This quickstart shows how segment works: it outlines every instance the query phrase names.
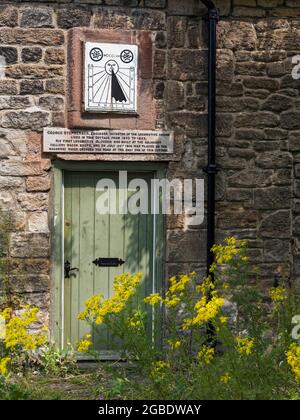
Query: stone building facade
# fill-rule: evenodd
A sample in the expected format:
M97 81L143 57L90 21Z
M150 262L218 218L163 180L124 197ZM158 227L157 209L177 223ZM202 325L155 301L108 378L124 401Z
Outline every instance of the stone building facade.
M73 87L69 76L70 52L70 34L77 28L95 31L111 30L150 34L153 65L150 83L153 106L151 110L155 128L174 130L179 146L179 158L166 164L169 179L204 177L202 170L206 163L207 135L207 51L206 8L197 0L87 0L3 1L0 7L0 54L2 62L0 81L0 207L14 214L14 225L9 234L9 251L2 250L2 258L7 251L10 261L11 289L26 300L41 307L47 319L51 318L51 303L53 299L52 259L53 209L53 160L90 161L107 159L101 155L55 155L42 152L42 127L68 127L70 122L70 91ZM263 286L272 284L276 276L284 276L298 282L300 276L300 79L292 78L293 57L300 54L300 0L216 0L221 15L218 26L217 147L217 239L233 234L248 240L251 260L259 267ZM184 217L168 216L166 226L165 268L167 275L194 270L201 274L205 271L206 251L206 224L188 227Z

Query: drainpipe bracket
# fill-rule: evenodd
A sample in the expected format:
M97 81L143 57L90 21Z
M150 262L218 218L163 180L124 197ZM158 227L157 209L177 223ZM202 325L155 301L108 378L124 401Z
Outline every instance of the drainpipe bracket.
M216 9L209 9L208 12L208 17L209 19L213 19L217 21L219 21L219 14L218 9L214 8Z
M204 18L205 21L214 20L217 22L221 19L220 18L218 9L208 9L207 13Z
M219 170L215 164L211 164L207 165L207 167L203 168L203 171L207 174L216 174L220 171Z

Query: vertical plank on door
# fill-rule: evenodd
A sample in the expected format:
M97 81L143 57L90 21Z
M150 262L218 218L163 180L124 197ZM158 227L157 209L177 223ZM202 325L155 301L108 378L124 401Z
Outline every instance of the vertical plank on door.
M64 250L65 248L64 257L64 262L69 261L72 265L72 248L71 250L72 237L72 179L69 174L64 177L65 202L64 215ZM71 342L71 283L70 279L65 278L63 279L64 285L63 289L64 293L64 326L63 330L64 342L64 347L69 342Z
M95 173L94 175L95 199L94 206L96 210L95 213L95 232L94 253L93 258L106 257L109 255L109 244L110 240L109 235L109 214L102 214L97 211L97 199L105 192L96 191L97 182L106 175L103 173ZM109 294L109 270L105 267L94 266L94 294L100 294L107 298ZM101 326L97 326L98 335L94 333L93 337L96 348L100 350L107 350L108 336L107 328Z
M79 328L77 319L80 309L79 305L80 297L80 284L81 278L80 255L80 213L79 209L80 199L80 174L71 172L69 176L72 178L72 205L71 209L72 215L72 229L71 252L71 267L79 268L79 271L75 271L73 272L69 281L71 286L71 318L70 322L71 326L71 343L76 344L79 340Z
M119 205L119 193L116 196L116 210L117 210L116 214L110 214L109 221L109 257L125 259L124 246L124 235L125 227L124 222L125 218L123 214L118 211ZM109 296L113 295L113 282L114 278L122 274L124 269L123 265L118 267L109 267ZM112 335L109 331L108 338L108 348L111 350L115 350L120 344ZM118 191L119 185L118 178L118 174L115 173L108 176L114 181L116 185ZM110 194L114 193L111 189Z
M95 219L94 194L93 175L88 173L82 173L80 176L80 201L79 205L80 219L80 266L79 301L79 307L80 311L84 309L84 302L93 295L94 277L94 267L92 262L94 253L94 234L95 230L94 221ZM85 322L79 322L79 338L83 337L85 334L90 333L90 328Z

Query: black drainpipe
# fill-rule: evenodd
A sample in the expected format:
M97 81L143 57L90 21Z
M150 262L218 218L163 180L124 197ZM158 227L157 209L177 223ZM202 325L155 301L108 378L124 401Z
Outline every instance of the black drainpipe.
M214 256L211 249L215 242L215 177L217 172L215 144L216 130L216 48L216 33L218 18L218 11L213 1L211 0L200 0L208 9L208 33L209 37L208 42L208 144L207 165L204 169L204 171L207 175L207 275L209 275L209 269L214 260ZM213 280L213 272L211 276Z

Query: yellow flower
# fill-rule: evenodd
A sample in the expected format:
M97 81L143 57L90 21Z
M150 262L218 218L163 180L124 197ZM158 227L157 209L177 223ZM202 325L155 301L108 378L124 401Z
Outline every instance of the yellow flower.
M286 353L287 362L291 368L292 371L295 376L296 381L300 381L300 345L295 343L293 343L289 346L289 350Z
M163 301L162 300L162 299L159 293L155 293L150 295L144 299L144 302L150 305L155 305Z
M207 346L205 345L203 345L201 349L198 353L198 357L197 355L199 361L207 365L209 365L212 361L214 357L215 351L215 349Z
M124 310L128 301L134 294L142 278L142 273L138 273L134 275L130 275L128 272L114 278L113 286L114 294L110 298L104 299L102 295L94 295L85 302L85 309L78 315L78 319L97 323L95 324L100 324L104 322L106 316L113 314L118 314Z
M280 302L284 301L287 297L287 292L285 288L283 287L273 287L275 288L271 288L269 292L271 299L274 302Z
M228 372L224 373L220 378L220 382L225 383L223 384L227 384L231 379L231 377Z
M239 260L243 263L247 263L249 258L243 254L245 254L246 242L233 237L225 238L225 245L217 244L212 247L212 251L215 256L215 262L211 265L210 272L214 272L218 265L227 264L231 263L235 259Z
M79 342L77 347L77 351L83 353L88 351L89 349L93 344L91 341L91 334L87 334L84 339Z
M168 344L172 350L176 350L176 349L180 348L181 344L181 341L179 340L171 340L171 339L167 341Z
M24 350L30 351L31 350L35 350L40 347L47 343L47 335L44 330L44 328L40 331L36 333L29 333L29 327L37 321L39 309L35 307L31 307L28 305L22 307L22 312L18 315L13 316L11 309L2 311L6 320L6 324L5 335L4 341L6 349L14 350L16 347L20 347Z
M187 318L183 320L182 328L183 330L187 330L191 328L193 325L193 319L189 318Z
M184 291L185 290L187 285L191 282L192 278L192 276L184 275L180 275L178 281L176 277L172 277L170 280L171 286L170 284L169 290L171 294L173 294Z
M246 338L237 337L236 340L237 343L236 348L239 354L240 353L242 355L250 355L252 352L254 344L254 339L250 339Z
M0 360L0 375L7 376L8 376L8 369L7 365L10 363L11 359L12 358L6 357L1 359Z
M143 326L143 315L141 311L137 310L136 310L131 317L128 318L127 323L128 326L133 329L140 330Z
M11 317L12 313L12 309L10 308L5 308L4 310L0 312L0 316L4 318L4 320L9 320Z
M6 327L4 317L2 320L0 317L0 340L4 340L5 339L6 331Z
M210 273L214 273L217 268L217 264L214 262L213 262L210 267L209 271Z
M167 369L171 368L170 367L170 363L165 361L154 361L156 362L152 362L151 366L150 377L155 380L159 380L164 378L166 374Z
M224 316L220 316L219 319L222 324L226 324L228 320L228 317Z
M209 300L204 296L195 304L196 315L193 321L194 326L195 325L200 325L200 324L208 321L216 317L222 307L224 303L224 299L220 298L215 295Z
M78 319L81 320L88 320L90 316L91 317L96 317L100 305L103 299L103 296L99 294L100 295L94 295L92 296L88 299L84 303L86 307L84 311L83 311L78 315Z
M210 275L209 277L204 278L201 284L196 287L197 292L199 293L206 294L209 292L210 292L215 289L215 285L212 280Z
M163 301L168 308L171 308L176 306L180 303L181 299L173 295L168 295L164 301Z

